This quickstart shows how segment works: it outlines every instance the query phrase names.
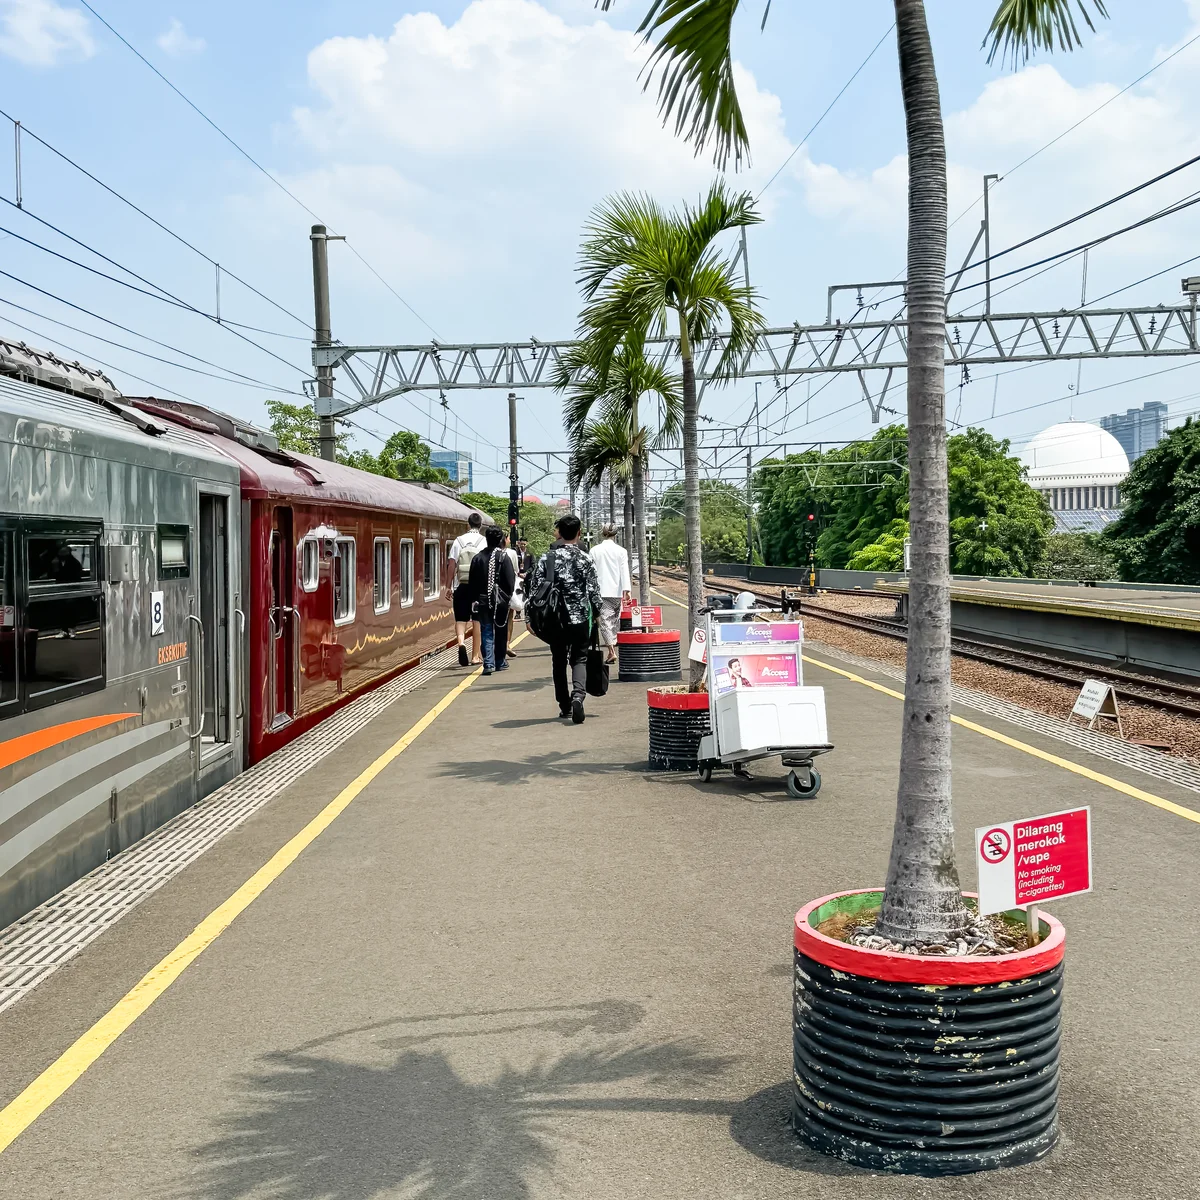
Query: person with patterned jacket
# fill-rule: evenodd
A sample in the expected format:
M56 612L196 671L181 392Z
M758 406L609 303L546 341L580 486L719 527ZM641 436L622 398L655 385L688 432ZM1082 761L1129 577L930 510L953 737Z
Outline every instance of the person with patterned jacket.
M535 565L527 591L532 596L546 574L551 556L563 603L564 630L561 636L550 642L555 693L561 718L570 717L576 725L585 720L584 703L586 692L586 658L602 603L595 565L579 543L582 522L575 514L565 514L554 524L558 539ZM570 684L567 677L568 665L571 673Z

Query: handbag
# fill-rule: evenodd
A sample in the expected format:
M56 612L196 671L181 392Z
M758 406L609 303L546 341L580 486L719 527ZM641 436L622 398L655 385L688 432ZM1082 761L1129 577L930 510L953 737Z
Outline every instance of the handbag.
M597 636L594 628L592 643L588 650L586 660L586 676L585 689L588 695L599 697L605 696L609 688L610 678L610 667L606 660L604 651L596 644Z

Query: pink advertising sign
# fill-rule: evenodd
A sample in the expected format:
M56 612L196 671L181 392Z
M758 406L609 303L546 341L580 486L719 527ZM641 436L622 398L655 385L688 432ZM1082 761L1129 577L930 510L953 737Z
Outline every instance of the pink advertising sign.
M756 649L749 649L736 654L718 654L713 656L712 675L718 696L740 688L766 688L798 685L799 677L795 653L773 653Z

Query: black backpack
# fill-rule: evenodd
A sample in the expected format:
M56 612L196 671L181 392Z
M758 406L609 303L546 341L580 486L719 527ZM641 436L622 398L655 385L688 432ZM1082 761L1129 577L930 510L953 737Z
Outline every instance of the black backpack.
M544 557L545 568L535 590L525 597L525 619L530 630L541 640L548 643L560 639L565 631L565 606L560 585L556 575L555 562L556 556L552 548Z

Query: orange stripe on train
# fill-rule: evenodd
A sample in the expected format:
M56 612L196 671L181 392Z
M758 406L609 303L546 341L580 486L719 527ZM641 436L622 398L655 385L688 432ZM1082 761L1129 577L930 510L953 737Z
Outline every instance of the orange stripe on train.
M0 769L16 762L90 731L140 715L132 712L100 715L71 721L16 737L0 744Z

